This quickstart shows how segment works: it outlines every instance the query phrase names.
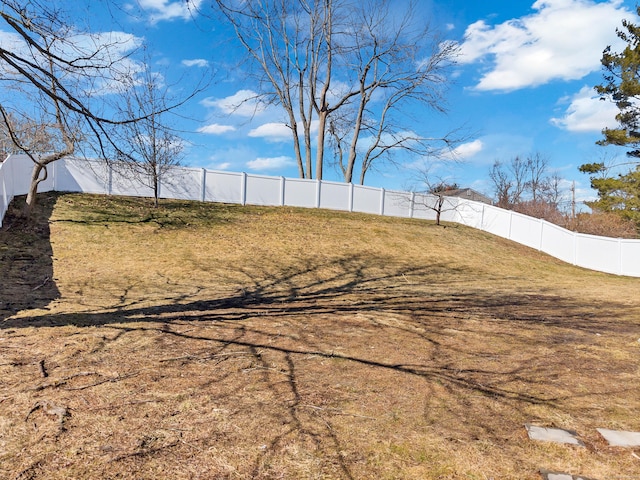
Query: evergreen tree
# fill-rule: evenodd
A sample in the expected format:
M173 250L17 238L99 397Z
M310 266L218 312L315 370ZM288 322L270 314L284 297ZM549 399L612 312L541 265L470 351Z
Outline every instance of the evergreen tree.
M640 230L640 164L626 174L609 175L607 167L602 163L592 163L590 164L585 164L579 167L580 172L591 174L591 187L597 191L599 199L595 201L586 202L588 206L595 211L604 212L612 212L617 214L623 218L634 221Z
M640 27L627 20L622 21L624 30L617 29L617 34L627 45L621 53L612 52L609 45L604 51L601 61L605 71L604 78L606 83L594 87L603 100L612 100L620 110L616 117L620 125L618 128L605 128L603 132L604 138L596 143L604 146L611 145L624 146L633 148L626 153L631 157L640 158ZM640 6L637 10L640 16Z
M596 143L602 146L614 145L628 148L627 155L637 162L640 157L640 25L636 25L628 20L622 20L623 29L617 29L616 34L627 44L621 53L612 52L610 45L604 50L601 62L605 70L603 84L595 87L602 100L612 100L619 109L616 119L620 125L616 128L605 128L602 132L605 137ZM598 194L598 200L586 203L593 209L602 212L614 212L623 218L633 220L640 230L640 163L626 173L611 174L609 168L603 163L590 163L578 167L581 172L590 174L591 186ZM640 16L640 6L636 9Z

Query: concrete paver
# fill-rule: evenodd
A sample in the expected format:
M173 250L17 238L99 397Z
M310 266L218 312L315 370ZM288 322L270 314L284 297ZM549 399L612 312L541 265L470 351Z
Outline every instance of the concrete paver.
M597 430L611 446L630 447L640 447L640 432L624 431L611 430L602 428L597 428Z
M577 437L577 433L572 431L563 429L542 427L526 424L526 428L530 439L534 440L576 445L584 447L584 443ZM611 446L626 447L640 447L640 432L613 430L601 428L596 429ZM543 480L591 480L586 477L564 473L555 472L551 472L544 470L540 470Z
M559 473L549 472L541 469L541 474L544 480L593 480L579 475L574 475L563 473Z
M559 473L548 473L547 475L543 474L543 478L546 480L574 480L572 475Z
M527 424L525 426L527 430L529 438L533 440L544 441L548 441L557 443L570 444L584 447L583 442L577 438L576 432L557 428L549 428L536 426Z

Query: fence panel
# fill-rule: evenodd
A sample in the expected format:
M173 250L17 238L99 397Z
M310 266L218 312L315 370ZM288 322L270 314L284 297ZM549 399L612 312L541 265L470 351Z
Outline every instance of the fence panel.
M282 184L281 177L251 175L246 175L246 191L245 200L247 204L266 206L276 206L281 205L282 201L281 186Z
M386 191L384 199L384 207L383 212L385 216L409 217L412 216L413 209L412 200L412 194L408 192Z
M437 206L437 197L431 195L421 194L415 194L413 201L413 208L412 217L415 218L427 220L436 220L436 212L432 209Z
M122 163L113 163L110 172L110 176L108 180L109 193L114 195L140 197L154 197L153 188L142 181L142 177L139 173L132 171L131 167Z
M7 184L10 185L11 196L24 195L28 193L30 186L30 180L33 167L33 162L27 155L10 155L2 164L7 171ZM38 191L43 192L53 190L53 170L50 165L47 171L47 179L39 185ZM43 172L40 177L44 176Z
M354 185L353 190L353 211L362 213L377 214L381 214L381 207L382 195L384 195L384 190L377 188L361 186L362 185Z
M541 220L513 212L511 219L511 228L510 239L514 241L533 248L539 249L541 245L542 225L543 225Z
M640 277L640 240L624 240L620 240L620 256L621 268L619 274L629 276Z
M303 179L287 179L285 183L284 200L284 205L291 206L313 208L317 206L317 183L315 180Z
M349 210L351 184L343 183L321 181L320 200L320 208L335 210Z
M550 255L569 263L574 263L575 241L575 234L563 228L547 222L543 222L543 232L540 250Z
M13 191L14 196L27 194L30 186L30 179L33 166L33 162L25 155L11 155L9 160L11 163L11 168ZM39 187L39 191L47 191L47 190Z
M104 194L109 193L109 169L106 163L100 162L91 162L84 159L72 158L68 158L55 162L55 188L57 191L70 192L79 192L99 194Z
M616 274L620 273L620 243L618 239L580 234L576 234L575 261L576 265L594 270Z
M4 217L11 201L12 201L14 196L13 191L13 184L12 165L13 161L12 157L8 157L4 162L0 163L0 227L2 226Z
M243 199L242 197L243 189L242 183L244 178L241 173L214 171L207 171L205 178L205 201L211 202L232 203L242 203Z
M484 210L482 221L481 229L498 236L505 238L509 238L510 233L511 217L512 212L495 207L487 205Z
M184 200L202 200L202 171L199 169L179 167L173 167L161 177L159 197Z
M455 222L458 217L457 211L459 204L460 199L456 197L443 197L443 203L441 209L441 213L440 220L448 222ZM435 219L435 211L434 214L428 219Z
M464 199L459 199L458 204L456 209L454 222L458 223L478 229L482 229L482 224L484 212L485 204Z

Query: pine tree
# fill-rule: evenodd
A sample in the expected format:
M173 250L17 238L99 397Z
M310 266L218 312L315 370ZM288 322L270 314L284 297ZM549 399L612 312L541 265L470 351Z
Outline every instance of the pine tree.
M640 156L640 25L636 25L628 20L622 20L623 29L616 29L617 36L627 44L621 53L612 52L610 45L604 50L601 62L605 70L603 84L595 87L601 99L614 101L619 110L616 119L619 124L618 128L605 128L602 132L605 137L596 143L602 146L614 145L628 148L627 155L636 161ZM586 203L593 209L602 212L614 212L623 218L633 220L640 230L640 163L626 173L611 174L603 162L580 165L579 170L590 175L591 187L598 192L598 200ZM639 16L640 7L636 7Z
M594 87L603 100L610 100L614 101L619 110L616 118L620 125L619 128L605 128L603 132L604 138L596 143L603 146L612 145L632 147L627 153L630 157L640 158L640 27L627 20L622 20L624 30L617 29L616 33L627 45L621 53L612 52L610 45L604 50L601 62L605 70L604 78L606 83ZM637 10L640 16L640 6Z
M591 174L591 187L597 191L598 200L585 203L595 211L616 213L622 218L634 221L640 230L640 164L626 174L609 175L604 163L583 164L579 168L580 172Z

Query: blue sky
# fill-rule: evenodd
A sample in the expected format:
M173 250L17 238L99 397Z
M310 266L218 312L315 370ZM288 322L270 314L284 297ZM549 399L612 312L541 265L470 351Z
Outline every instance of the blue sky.
M623 18L636 21L635 2L618 0L605 1L575 0L501 1L428 0L420 2L420 14L447 39L460 43L461 52L457 66L451 70L451 85L447 94L448 113L444 116L427 111L421 118L429 125L448 128L463 126L473 135L457 150L459 162L437 162L432 169L438 177L493 195L487 173L495 160L509 161L513 157L538 152L549 159L551 169L566 179L566 187L576 181L578 199L592 198L588 178L576 170L580 164L625 155L623 150L595 146L602 128L615 125L615 107L596 98L593 86L602 82L601 55L607 44L621 50L615 31ZM147 44L152 68L162 71L168 82L179 80L179 85L186 87L202 75L215 71L212 81L206 89L186 104L174 122L189 143L183 163L191 166L297 177L291 145L280 124L282 117L277 109L270 108L252 117L246 110L231 111L230 105L256 88L232 64L242 53L228 28L207 16L208 0L190 0L198 9L188 9L185 0L103 0L76 4L78 18L87 18L93 31L119 31ZM417 173L408 166L383 168L368 175L365 184L393 189L405 188L413 183ZM325 180L340 180L340 174L329 167L325 172Z

